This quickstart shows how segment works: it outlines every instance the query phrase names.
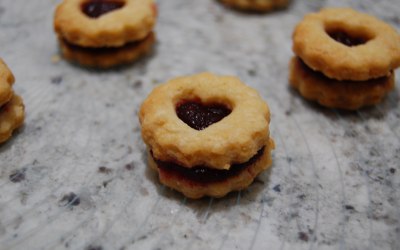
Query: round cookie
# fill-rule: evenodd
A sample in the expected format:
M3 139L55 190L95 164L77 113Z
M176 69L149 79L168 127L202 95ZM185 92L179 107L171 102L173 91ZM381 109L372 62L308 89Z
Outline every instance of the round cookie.
M349 8L326 8L317 13L308 14L304 18L296 27L293 34L293 51L298 56L311 68L316 71L321 71L326 77L342 80L363 81L390 75L392 70L400 66L400 35L391 26L380 20L372 16L358 12Z
M323 75L322 73L313 71L308 67L297 57L293 57L290 63L290 75L289 79L291 86L299 91L302 96L309 100L316 101L320 104L327 107L351 110L355 110L365 106L373 105L381 102L384 96L394 88L395 82L395 76L392 71L388 76L361 82L342 81L331 79Z
M65 59L78 63L84 66L103 68L109 68L119 65L132 62L149 52L155 42L155 36L152 30L155 24L157 13L157 8L153 0L64 0L56 9L54 17L54 28L57 34L60 46L61 53Z
M222 3L230 7L241 10L246 11L265 12L270 11L274 9L277 9L282 8L287 6L290 0L220 0Z
M56 8L54 19L54 28L57 34L70 43L76 45L83 47L120 47L127 43L144 39L151 31L155 25L156 17L155 5L153 0L65 0Z
M12 86L15 80L15 79L12 73L8 67L0 57L0 107L10 100L12 98L13 94Z
M18 128L23 124L24 118L24 105L20 96L14 95L11 100L0 108L0 143L4 142L10 138L14 130Z
M149 53L152 47L155 42L155 36L152 31L143 41L129 43L121 47L113 48L84 48L67 43L63 39L59 39L60 48L64 57L65 58L71 61L73 61L85 66L101 68L107 68L112 67L118 65L125 64L134 61L143 55Z
M196 75L177 78L155 88L141 106L139 117L142 129L142 137L149 150L149 165L157 169L162 183L183 193L187 196L193 198L198 198L205 195L220 197L233 190L241 189L249 185L258 173L270 166L270 154L275 145L269 135L269 129L270 113L267 105L261 98L256 91L245 85L237 77L219 76L208 73L203 73ZM221 179L213 179L221 173L225 177ZM237 165L244 167L240 171L236 170ZM251 160L256 156L256 160Z

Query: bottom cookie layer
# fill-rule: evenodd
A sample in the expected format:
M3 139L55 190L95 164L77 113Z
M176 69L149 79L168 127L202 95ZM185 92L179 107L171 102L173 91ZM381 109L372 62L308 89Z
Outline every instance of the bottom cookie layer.
M14 95L9 102L0 108L0 143L4 142L10 138L14 130L20 127L23 123L25 114L24 111L24 105L21 97Z
M236 164L236 166L240 166L240 170L231 170L236 172L235 173L227 175L227 178L223 179L218 178L218 179L194 181L192 177L186 177L174 171L169 171L165 168L159 166L153 158L150 152L148 156L148 163L151 168L158 171L160 182L169 187L183 193L187 198L197 199L204 196L219 197L225 196L229 192L243 189L249 186L253 182L255 177L263 171L270 167L272 162L271 153L272 149L275 147L272 139L270 139L268 144L255 156L246 163L240 164Z
M241 10L246 11L265 12L270 11L274 9L285 8L288 4L289 0L220 0L222 3L230 7Z
M119 65L130 63L136 60L150 51L152 47L155 42L155 35L153 31L143 40L129 43L121 47L111 48L87 48L74 45L69 43L60 37L59 41L61 52L64 58L71 61L76 62L82 65L91 67L104 68L108 68Z
M291 86L299 91L302 96L307 99L318 102L320 105L332 108L337 108L349 110L355 110L365 106L374 105L381 102L384 96L394 88L395 84L395 75L392 71L389 76L360 82L350 81L341 81L329 78L323 75L322 73L313 71L297 57L292 57L290 64L290 72L289 81Z

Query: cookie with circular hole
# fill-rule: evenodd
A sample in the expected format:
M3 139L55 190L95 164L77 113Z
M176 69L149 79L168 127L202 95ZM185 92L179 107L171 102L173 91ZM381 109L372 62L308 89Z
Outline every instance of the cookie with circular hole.
M90 67L107 68L135 61L143 55L149 53L155 41L155 35L153 31L156 22L157 12L157 8L153 0L65 0L57 6L54 16L54 29L57 34L60 45L62 55L68 60Z
M395 29L388 24L370 15L347 8L326 8L317 13L308 14L295 28L293 34L293 51L297 57L290 61L290 85L299 91L301 95L307 99L316 101L325 107L353 110L380 103L388 92L394 89L395 69L400 66L400 36Z

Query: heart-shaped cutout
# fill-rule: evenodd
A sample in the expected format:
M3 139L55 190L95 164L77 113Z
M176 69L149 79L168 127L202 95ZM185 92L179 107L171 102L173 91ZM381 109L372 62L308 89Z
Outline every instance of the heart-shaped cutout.
M220 104L211 104L205 105L200 102L196 101L185 101L178 104L176 108L176 112L178 117L184 122L192 128L198 130L202 130L215 123L218 122L231 113L231 110L225 106Z
M92 18L97 18L100 16L112 11L123 7L124 6L124 2L123 1L113 0L89 0L82 5L82 11L88 16Z

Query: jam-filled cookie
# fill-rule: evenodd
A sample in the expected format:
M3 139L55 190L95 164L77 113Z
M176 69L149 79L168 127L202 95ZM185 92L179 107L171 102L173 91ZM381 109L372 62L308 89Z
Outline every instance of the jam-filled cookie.
M278 9L283 8L287 6L290 0L220 0L222 3L228 6L239 10L248 11L262 12L266 12L270 11L274 9Z
M241 190L251 184L256 176L271 165L271 151L274 147L274 143L269 134L269 127L270 115L268 106L261 98L256 91L242 83L238 78L226 76L217 76L210 73L203 73L197 75L177 78L155 88L141 106L139 117L142 129L142 137L148 148L149 154L149 166L157 170L162 183L182 193L189 198L200 198L204 196L221 197L234 190Z
M11 99L13 95L12 86L15 80L13 75L9 68L8 67L0 57L0 107Z
M24 118L24 105L22 101L22 98L17 95L14 95L9 102L0 107L0 143L4 142L10 138L14 130L18 128L23 124Z
M326 8L317 13L308 14L296 27L293 34L293 50L298 58L292 60L291 65L290 82L293 87L300 90L300 94L309 99L316 100L321 104L329 107L353 110L380 102L386 93L394 88L394 70L400 66L400 35L388 24L372 16L347 8ZM319 96L314 95L318 92Z
M24 106L21 96L15 95L13 89L12 91L12 86L15 80L14 76L8 67L0 57L0 143L4 142L10 138L14 130L20 127L24 120Z
M153 30L156 20L157 11L155 3L151 0L64 0L56 9L54 17L54 27L59 39L62 54L67 59L86 66L95 67L106 68L134 61L142 55L148 53L155 41Z

